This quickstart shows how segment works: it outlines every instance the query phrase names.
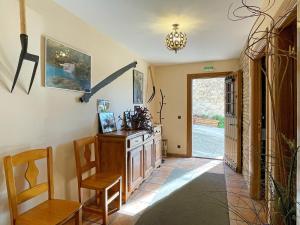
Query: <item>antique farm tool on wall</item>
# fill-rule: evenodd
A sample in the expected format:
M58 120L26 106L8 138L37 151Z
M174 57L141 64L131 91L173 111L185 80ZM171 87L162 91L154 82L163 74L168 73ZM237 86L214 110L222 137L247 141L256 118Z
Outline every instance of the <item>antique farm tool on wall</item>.
M152 93L147 103L149 103L154 99L156 92L155 86L154 83L152 71L151 67L149 67L149 69L152 85L152 89L153 87Z
M119 77L127 71L132 68L135 68L137 64L136 60L135 62L132 63L127 65L110 75L106 78L100 82L92 88L90 93L86 93L80 98L80 102L89 102L89 99L97 92L104 87L109 84L113 81Z
M22 48L20 53L18 65L11 90L12 93L13 91L18 79L22 65L24 60L26 60L34 62L34 66L30 82L30 85L27 93L29 94L34 80L37 68L39 61L39 57L38 55L34 55L27 52L28 44L28 36L26 32L26 13L25 0L19 0L20 14L20 32L21 30L20 39Z

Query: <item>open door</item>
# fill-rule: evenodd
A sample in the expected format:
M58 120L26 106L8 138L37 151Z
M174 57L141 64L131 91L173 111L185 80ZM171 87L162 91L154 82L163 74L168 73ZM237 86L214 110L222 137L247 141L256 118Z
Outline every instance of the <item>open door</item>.
M242 159L241 136L241 119L242 97L242 75L240 71L239 71L225 78L225 153L224 160L231 168L237 172L241 172L242 168Z

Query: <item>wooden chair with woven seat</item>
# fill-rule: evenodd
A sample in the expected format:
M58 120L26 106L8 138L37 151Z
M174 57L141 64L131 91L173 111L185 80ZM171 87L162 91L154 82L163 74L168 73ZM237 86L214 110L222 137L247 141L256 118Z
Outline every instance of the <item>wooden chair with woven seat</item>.
M11 225L55 225L62 224L75 220L76 225L82 224L81 219L81 204L78 202L54 199L53 172L52 148L48 147L47 149L39 149L26 151L12 156L6 156L4 159L4 165L10 210L11 220ZM17 167L24 165L27 164L27 168L25 174L25 178L29 184L29 188L20 192L17 192L16 187L16 181L14 171ZM48 200L47 200L31 209L19 214L18 205L27 201L45 192L48 192ZM47 163L47 181L39 184L37 182L39 171L35 162L42 159L46 159Z
M93 136L74 141L74 149L76 162L76 166L78 182L78 197L80 202L82 202L81 193L82 188L88 189L96 191L96 200L94 205L89 205L90 201L86 201L83 205L83 210L86 211L102 215L104 225L108 224L108 215L119 210L121 208L122 200L122 177L118 174L104 173L100 173L99 157L98 148L98 144L97 137ZM90 174L93 169L95 174L83 178L85 173L86 174L89 170ZM91 158L94 152L94 159Z

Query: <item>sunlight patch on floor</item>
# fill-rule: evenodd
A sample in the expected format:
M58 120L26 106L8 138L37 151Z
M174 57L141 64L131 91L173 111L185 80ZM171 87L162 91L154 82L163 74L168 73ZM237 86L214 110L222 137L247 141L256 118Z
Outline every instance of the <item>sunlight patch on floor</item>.
M122 208L119 213L124 214L130 216L134 216L147 208L163 198L164 198L185 185L194 179L223 163L222 161L217 160L213 160L197 168L186 173L182 176L181 176L166 184L163 184L161 188L156 192L151 192L148 194L143 195L142 197L135 200L131 202L130 201L125 205ZM159 192L160 196L158 197L157 198Z

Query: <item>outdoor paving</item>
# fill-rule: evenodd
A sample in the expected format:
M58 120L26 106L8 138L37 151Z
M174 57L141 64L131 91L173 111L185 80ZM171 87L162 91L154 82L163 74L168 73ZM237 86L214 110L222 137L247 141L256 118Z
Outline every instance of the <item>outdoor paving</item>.
M224 153L224 128L219 128L201 125L195 125L194 123L193 128L192 142L193 150L193 156L197 157L212 158L219 159L223 159Z

